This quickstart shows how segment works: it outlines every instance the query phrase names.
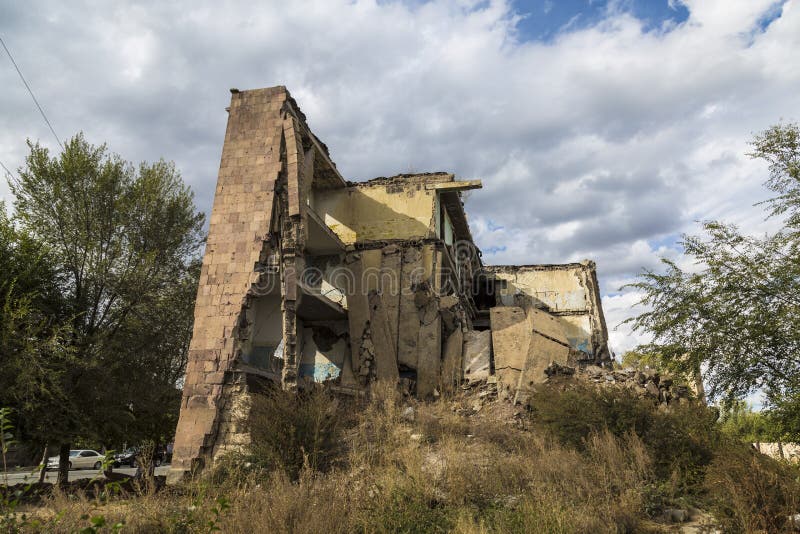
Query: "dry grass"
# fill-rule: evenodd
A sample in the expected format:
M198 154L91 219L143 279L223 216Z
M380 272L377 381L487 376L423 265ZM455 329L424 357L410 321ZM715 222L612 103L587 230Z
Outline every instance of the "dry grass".
M278 449L261 444L250 451L250 455L265 454L265 461L257 470L232 460L214 481L207 479L164 492L127 499L89 499L58 494L36 512L40 525L29 524L28 531L75 532L90 525L90 517L102 515L107 525L124 521L124 532L210 532L217 528L225 532L329 533L436 532L482 533L499 532L585 533L648 532L649 489L659 482L648 445L632 431L618 434L599 428L585 434L578 448L544 432L528 430L504 417L459 415L452 401L414 405L413 419L405 411L408 405L391 386L375 386L370 399L357 406L341 403L336 408L320 397L301 409L278 409L282 421L254 421L265 429L301 427L311 421L309 438L300 437L305 431L295 431L293 447L316 446L316 463L306 455L280 455ZM718 500L738 507L757 498L753 494L719 495ZM327 434L329 410L337 410L347 424Z
M797 482L798 473L795 467L789 466L751 450L727 446L721 450L708 468L705 481L709 494L709 503L725 532L775 532L794 531L789 525L788 517L800 511L800 489Z

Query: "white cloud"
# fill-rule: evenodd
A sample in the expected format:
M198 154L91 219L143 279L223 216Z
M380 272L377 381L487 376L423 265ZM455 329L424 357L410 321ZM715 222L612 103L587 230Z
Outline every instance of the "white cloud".
M647 337L638 332L634 332L629 324L622 324L631 314L632 309L639 313L644 310L636 305L643 295L634 291L612 296L607 295L602 298L602 302L609 333L609 345L612 351L618 356L629 350L633 349L638 345L648 341Z
M689 20L652 33L618 6L595 26L562 32L547 43L526 40L515 27L519 17L508 1L389 2L332 0L301 2L153 2L135 5L39 1L5 7L0 30L62 138L81 130L94 142L108 141L110 148L133 160L174 159L197 194L200 208L210 210L225 125L228 90L287 84L347 179L363 179L406 171L451 170L466 178L482 178L485 186L466 201L476 238L489 263L543 263L595 258L605 292L611 294L643 267L658 268L658 255L676 256L675 235L696 231L696 220L721 218L739 223L750 232L767 228L752 203L764 197L765 166L744 156L751 135L782 119L800 120L799 0L788 0L777 18L762 33L760 20L776 6L771 0L686 0ZM9 63L0 57L0 81L5 90L0 106L0 160L14 169L23 163L26 136L55 145ZM629 293L605 297L609 324L631 313ZM614 333L611 342L618 352L636 339L626 333Z

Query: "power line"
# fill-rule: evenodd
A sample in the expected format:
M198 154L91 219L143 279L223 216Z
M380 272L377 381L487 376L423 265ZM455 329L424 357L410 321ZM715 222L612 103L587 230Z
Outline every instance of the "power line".
M4 171L5 171L9 178L14 179L14 176L10 171L3 163L4 162L0 161L0 167L2 167Z
M35 96L31 88L25 79L11 53L0 36L0 43L10 59L23 83L28 91L44 120L57 141L63 151L64 147L55 131Z

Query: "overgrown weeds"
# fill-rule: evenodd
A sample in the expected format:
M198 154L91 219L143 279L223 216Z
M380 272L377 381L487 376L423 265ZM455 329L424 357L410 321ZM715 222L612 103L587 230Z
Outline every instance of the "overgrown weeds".
M794 531L793 516L800 511L800 492L797 469L746 448L728 446L720 448L707 470L705 480L709 504L724 532L773 532Z
M339 409L339 400L324 388L316 388L295 394L278 389L273 389L252 396L249 417L245 425L250 435L250 442L245 451L247 461L267 471L282 470L292 479L297 479L302 469L306 467L314 471L326 471L336 458L341 445L340 435L345 422L342 417L345 411Z
M275 392L254 401L254 410L248 424L254 443L240 455L228 457L214 475L171 489L126 500L106 500L60 495L51 498L46 508L53 511L40 530L71 532L86 527L86 518L103 517L104 525L124 524L124 531L137 532L251 532L255 530L292 533L385 532L645 532L655 527L648 517L675 503L711 506L725 532L781 531L791 510L798 506L797 484L792 471L718 438L712 413L700 407L677 406L664 411L623 394L588 390L573 392L551 391L526 418L514 420L485 413L467 414L453 401L426 404L403 398L393 386L377 384L368 399L341 402L322 390L295 396Z
M643 398L628 390L596 387L585 383L561 392L551 387L543 387L531 397L531 413L535 427L553 436L561 443L579 450L584 448L592 434L606 430L616 436L637 435L652 458L655 475L660 481L671 481L675 495L700 491L704 468L711 462L715 448L724 438L716 423L717 412L697 403L673 404L668 408L659 405L648 398Z

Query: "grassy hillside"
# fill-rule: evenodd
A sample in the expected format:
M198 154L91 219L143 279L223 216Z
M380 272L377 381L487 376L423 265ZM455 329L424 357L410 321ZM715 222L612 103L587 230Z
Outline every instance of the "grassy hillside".
M158 491L143 486L140 493L115 492L112 484L92 496L57 493L25 508L24 531L84 532L111 531L116 524L124 532L301 532L305 533L358 532L668 532L680 527L664 521L663 516L700 508L707 524L698 531L747 532L778 532L790 529L788 517L800 510L800 492L795 468L761 456L721 431L713 410L689 401L667 407L623 388L608 388L577 380L567 386L555 382L538 390L526 408L494 399L490 384L430 404L402 398L393 387L377 385L368 400L335 399L322 389L298 398L277 392L254 399L253 415L247 423L257 443L239 455L226 457L208 477ZM13 520L23 523L19 508Z

